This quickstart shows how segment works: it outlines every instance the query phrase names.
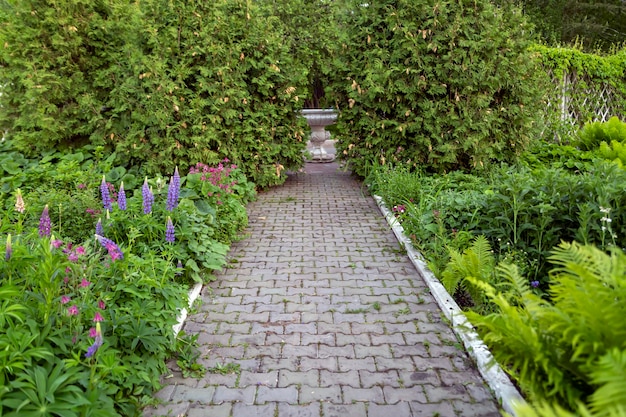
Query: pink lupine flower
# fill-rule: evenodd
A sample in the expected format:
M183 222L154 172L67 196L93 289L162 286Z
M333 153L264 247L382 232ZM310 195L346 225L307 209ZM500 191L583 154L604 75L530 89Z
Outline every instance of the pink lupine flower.
M104 310L106 306L105 305L104 301L103 300L99 300L98 303L98 308L102 310Z
M56 239L54 239L51 243L53 247L54 247L58 249L59 248L63 245L63 241Z
M100 312L96 312L93 319L93 322L100 322L104 321L104 319Z
M64 295L61 298L61 302L62 304L66 304L70 302L71 300L72 299L68 296Z
M95 327L93 327L89 329L89 337L91 338L95 338L97 336L97 332Z
M71 316L80 314L77 306L76 305L72 305L72 306L68 308L68 314Z
M79 285L80 287L85 288L89 287L90 284L91 286L91 282L87 281L84 277Z
M76 248L76 253L79 255L85 255L86 251L85 253L85 248L81 246L80 246Z
M15 210L20 213L24 213L25 211L25 205L22 194L20 189L18 188L16 191L16 197Z

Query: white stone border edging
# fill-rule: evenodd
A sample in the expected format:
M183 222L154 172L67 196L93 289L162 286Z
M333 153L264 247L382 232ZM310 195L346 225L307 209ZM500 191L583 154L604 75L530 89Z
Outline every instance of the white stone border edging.
M203 283L196 283L188 293L188 308L192 308L193 304L199 295L203 286ZM173 326L174 335L177 336L183 325L187 317L188 312L187 308L183 308L177 317L177 324Z
M505 412L515 416L514 406L524 403L525 401L504 371L500 367L493 357L491 353L475 331L460 308L441 283L428 268L421 255L412 245L410 240L405 236L403 227L385 205L381 197L374 195L375 201L400 243L404 246L410 259L427 285L447 319L451 322L452 329L462 341L467 351L475 362L481 374L501 404Z

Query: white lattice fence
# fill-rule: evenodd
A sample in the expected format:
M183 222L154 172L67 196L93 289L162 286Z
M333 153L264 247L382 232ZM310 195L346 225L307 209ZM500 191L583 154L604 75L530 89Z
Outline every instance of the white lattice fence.
M606 121L613 116L617 116L623 120L626 115L626 109L623 104L624 100L619 98L619 95L609 83L596 81L584 76L580 78L576 72L566 73L562 76L557 76L549 70L554 89L548 100L548 131L552 131L558 136L562 134L571 134L577 131L586 123L590 121Z

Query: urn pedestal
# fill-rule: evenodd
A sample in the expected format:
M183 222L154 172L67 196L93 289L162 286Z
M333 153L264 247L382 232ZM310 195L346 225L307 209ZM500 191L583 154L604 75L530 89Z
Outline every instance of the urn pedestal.
M335 154L329 154L323 147L324 143L330 139L330 132L326 131L325 127L334 123L337 118L336 112L332 109L302 109L302 115L306 118L311 130L310 142L312 146L311 157L310 162L331 162L335 160Z

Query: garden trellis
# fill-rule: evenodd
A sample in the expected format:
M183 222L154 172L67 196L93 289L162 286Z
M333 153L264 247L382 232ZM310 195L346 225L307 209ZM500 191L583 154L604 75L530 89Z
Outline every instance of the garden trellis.
M590 121L606 122L611 116L617 116L623 119L626 114L626 108L620 92L608 82L594 80L584 75L580 76L576 71L565 72L561 75L555 74L552 70L548 71L554 87L552 93L548 98L547 103L548 114L557 117L549 122L549 127L557 122L566 133L573 133L579 129L586 123Z

